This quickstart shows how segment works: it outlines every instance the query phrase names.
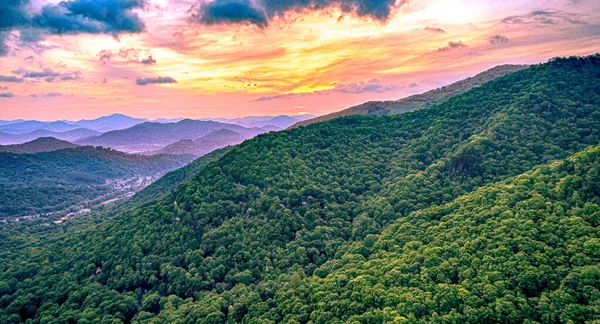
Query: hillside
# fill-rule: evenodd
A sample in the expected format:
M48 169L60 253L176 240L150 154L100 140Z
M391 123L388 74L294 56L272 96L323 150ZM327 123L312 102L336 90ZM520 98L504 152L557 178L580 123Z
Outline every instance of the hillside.
M432 107L392 116L351 116L259 136L234 147L164 198L120 215L95 227L63 233L58 230L38 242L1 233L6 249L0 256L0 323L39 322L270 323L413 322L582 322L600 319L596 296L600 287L597 252L598 148L592 148L566 162L552 163L600 143L600 55L584 58L557 59L503 76ZM515 177L542 164L550 164L520 177Z
M500 77L520 70L527 67L524 65L501 65L471 77L440 88L429 91L422 94L415 95L402 99L394 101L371 101L341 111L318 117L297 123L296 126L304 126L318 122L345 116L358 115L388 115L399 114L439 104L455 96L466 92L473 88Z
M134 195L128 203L132 205L137 206L159 199L172 192L181 184L191 180L195 175L201 172L209 164L216 161L232 149L232 147L225 147L204 155L183 167L169 172L150 185Z
M144 180L148 177L155 177L184 165L190 160L190 156L157 155L153 156L130 155L115 150L96 147L75 147L49 152L30 154L0 153L0 218L11 217L57 211L75 205L91 201L117 191L136 191L136 181Z
M256 128L245 128L241 126L210 121L202 121L187 119L174 123L155 123L147 122L122 130L108 132L101 135L84 139L76 142L78 144L110 147L126 151L140 152L149 151L155 151L175 142L187 139L196 139L222 129L229 130L240 134L246 137L251 137L266 131Z
M68 131L62 132L55 132L47 130L41 129L36 130L28 133L16 134L0 133L0 144L4 145L17 144L21 144L32 141L38 138L45 137L52 137L64 141L73 142L87 137L99 135L100 133L86 129L82 128L79 128Z
M169 145L162 149L155 152L151 152L150 154L188 154L196 156L201 156L220 148L226 147L226 146L239 144L248 138L236 132L226 129L222 129L199 138L195 140L182 140Z
M74 148L79 146L69 142L61 140L51 137L41 137L32 141L21 144L9 145L4 146L0 145L0 152L5 152L27 154L46 152L54 151L67 148Z

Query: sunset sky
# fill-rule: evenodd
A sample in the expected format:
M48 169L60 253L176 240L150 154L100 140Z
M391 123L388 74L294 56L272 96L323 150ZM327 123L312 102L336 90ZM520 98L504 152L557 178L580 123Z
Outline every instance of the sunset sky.
M324 115L365 101L396 99L442 86L500 64L541 62L555 56L592 54L600 51L600 0L397 0L90 0L3 0L0 4L0 119L39 119L44 120L93 118L118 112L137 117L237 117L249 115L304 114Z

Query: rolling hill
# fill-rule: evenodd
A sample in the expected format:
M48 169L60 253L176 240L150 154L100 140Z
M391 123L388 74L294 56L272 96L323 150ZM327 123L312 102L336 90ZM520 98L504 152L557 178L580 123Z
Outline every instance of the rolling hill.
M4 218L13 218L17 216L53 212L77 205L91 205L94 200L121 192L125 193L137 191L151 180L171 170L181 167L191 160L192 156L157 155L153 156L131 155L105 148L88 146L62 149L49 152L30 154L19 154L8 152L0 152L0 215ZM33 144L18 146L30 150L39 149L35 140ZM50 141L43 139L42 143ZM57 143L54 139L50 143Z
M167 146L162 149L155 152L151 152L148 154L190 154L198 157L209 153L217 149L232 145L238 144L249 138L230 130L222 129L199 138L195 140L182 140Z
M597 296L600 289L598 216L600 160L600 55L581 58L556 59L500 77L436 105L402 114L387 116L351 116L256 136L203 166L197 174L161 199L123 213L97 226L64 232L58 230L39 239L34 236L15 237L2 233L6 251L0 254L0 322L34 322L275 323L385 323L591 322L600 319Z
M121 130L108 132L101 135L84 139L76 142L78 144L111 147L119 150L136 152L155 151L175 142L187 139L196 139L222 129L233 131L245 137L251 137L266 131L258 128L246 128L241 126L210 121L202 121L189 119L185 119L176 123L154 123L148 122L136 125L130 128Z
M4 146L0 145L0 152L6 152L28 154L54 151L67 148L74 148L79 146L69 142L61 140L51 137L41 137L32 141L21 144L9 145Z
M295 126L303 126L318 122L345 116L360 114L361 115L388 115L399 114L442 103L447 100L457 95L461 94L492 80L510 73L526 68L526 65L501 65L471 77L440 88L429 91L422 94L415 95L395 101L373 101L364 103L341 111L299 122Z

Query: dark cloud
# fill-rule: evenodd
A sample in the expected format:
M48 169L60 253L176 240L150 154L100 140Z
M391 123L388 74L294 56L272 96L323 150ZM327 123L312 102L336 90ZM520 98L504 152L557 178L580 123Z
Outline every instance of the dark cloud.
M509 42L509 40L506 36L500 35L495 35L489 38L489 43L492 45L497 45L507 43Z
M198 12L194 17L200 22L206 24L234 23L250 23L262 28L268 26L268 19L265 12L259 8L255 7L250 1L240 0L217 0L213 2L202 4Z
M161 84L176 83L178 82L174 79L170 77L151 77L147 78L137 78L136 80L136 84L142 86L144 86L150 84Z
M134 9L144 8L146 0L76 0L62 1L56 4L48 4L42 7L40 12L34 12L30 0L0 0L0 57L9 53L6 41L7 32L14 30L20 30L20 40L22 44L35 44L44 39L44 34L78 34L82 33L119 35L123 33L135 33L143 31L145 27L144 23Z
M152 65L156 64L156 60L151 56L148 56L148 57L139 61L139 63L143 64L144 65Z
M0 98L10 98L14 97L14 94L11 92L6 92L4 93L0 93Z
M72 1L63 1L55 5L47 5L43 7L41 12L33 18L33 22L34 26L47 30L54 34L77 34L81 33L102 34L110 34L117 35L123 33L135 33L143 31L145 27L144 23L133 9L142 8L146 5L144 0L74 0Z
M440 33L445 33L445 30L441 28L433 26L428 26L423 29L423 30L431 32Z
M79 80L81 73L77 71L75 72L60 73L48 68L37 71L20 68L11 72L13 73L22 77L22 78L43 79L47 82L52 82L58 79L64 81L75 80Z
M52 78L56 77L60 75L60 73L54 71L48 68L46 68L40 71L35 71L29 70L22 68L17 69L11 72L24 78Z
M580 19L580 15L561 11L554 11L536 10L538 11L533 11L525 15L510 16L505 18L501 20L502 23L516 25L554 25L564 23L582 25L588 24Z
M242 23L253 24L261 28L268 26L270 21L276 17L283 18L290 13L295 13L307 11L317 11L332 8L338 8L345 14L349 14L360 17L368 17L378 21L387 21L395 8L402 5L408 1L404 0L288 0L284 1L280 0L260 0L256 1L244 0L215 0L210 2L200 1L195 9L194 20L200 23L207 24L237 24Z
M0 82L1 82L20 83L24 81L24 80L25 79L14 76L0 76Z
M450 41L447 46L438 48L438 52L445 52L450 51L454 49L463 48L467 46L466 44L465 44L461 41Z
M21 26L27 25L30 21L27 12L27 8L30 4L30 0L2 0L0 3L0 31L8 31Z

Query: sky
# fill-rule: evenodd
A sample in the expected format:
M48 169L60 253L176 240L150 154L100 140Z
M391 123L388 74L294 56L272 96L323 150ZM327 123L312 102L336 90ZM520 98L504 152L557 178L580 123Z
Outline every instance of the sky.
M600 0L235 0L3 0L0 4L0 119L74 120L118 113L147 118L172 117L237 117L253 115L306 114L323 115L371 100L394 100L440 87L501 64L534 64L558 56L589 55L600 51Z

